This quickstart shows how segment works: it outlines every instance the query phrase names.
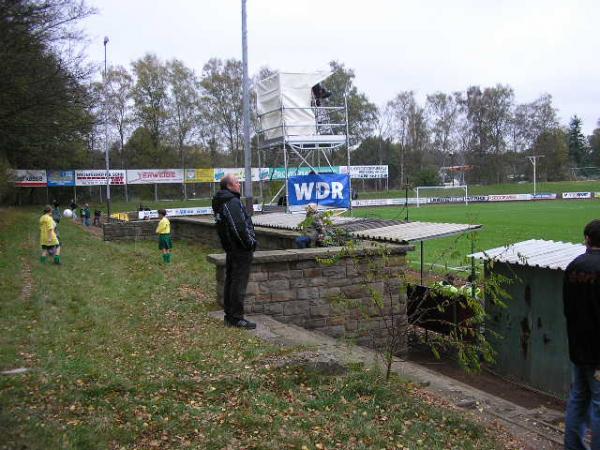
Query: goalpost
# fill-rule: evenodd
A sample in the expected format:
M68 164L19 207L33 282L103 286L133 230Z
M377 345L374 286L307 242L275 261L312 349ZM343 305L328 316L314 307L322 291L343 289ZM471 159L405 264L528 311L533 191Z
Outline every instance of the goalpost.
M468 206L468 185L461 185L459 186L420 186L416 187L416 206L418 207L422 204L435 204L458 203L463 203Z

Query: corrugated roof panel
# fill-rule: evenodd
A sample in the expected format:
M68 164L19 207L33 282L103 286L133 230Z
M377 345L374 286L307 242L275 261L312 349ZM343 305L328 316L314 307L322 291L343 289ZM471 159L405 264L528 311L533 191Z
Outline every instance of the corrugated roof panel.
M431 239L455 235L474 230L480 229L482 225L476 225L445 223L413 222L404 223L396 221L384 221L386 220L334 216L332 220L334 225L349 229L352 235L359 238L388 242L400 243ZM273 213L252 216L253 223L257 226L297 230L300 223L305 219L305 214Z
M558 242L547 240L538 240L533 239L501 247L499 247L469 255L481 260L493 260L506 263L524 266L546 268L554 270L565 270L568 264L574 259L585 252L586 247L581 244L576 244L565 242Z
M352 234L360 238L393 242L411 242L444 237L463 233L475 230L480 229L481 225L456 224L446 223L410 222L369 230L357 231Z
M255 226L259 226L273 228L277 228L295 230L299 229L299 224L306 218L305 214L301 213L297 214L283 213L272 213L270 214L266 214L256 215L252 217L253 222ZM331 219L335 225L355 222L361 220L360 218L334 216Z

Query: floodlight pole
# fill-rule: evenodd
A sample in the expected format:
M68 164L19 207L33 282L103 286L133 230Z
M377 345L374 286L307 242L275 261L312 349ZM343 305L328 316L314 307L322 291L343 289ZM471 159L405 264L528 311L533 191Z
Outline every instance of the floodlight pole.
M537 155L533 156L527 156L528 160L532 163L533 167L533 178L534 190L533 194L535 195L537 194L536 175L537 160L544 157L544 155Z
M249 93L248 60L247 25L246 0L241 0L242 12L242 53L243 75L243 133L244 161L245 175L244 190L246 202L246 207L249 213L253 213L252 173L251 169L252 163L250 143L250 116Z
M352 188L350 158L350 144L349 127L348 112L348 108L347 91L344 94L344 102L346 125L346 142L347 164L347 170L350 196L349 203L349 210L351 216L352 214L352 196L353 192Z
M106 35L103 42L104 44L104 123L105 145L105 154L106 176L106 190L107 212L107 221L111 220L110 219L110 166L109 157L108 134L108 123L107 102L106 98L107 92L107 46L109 39Z

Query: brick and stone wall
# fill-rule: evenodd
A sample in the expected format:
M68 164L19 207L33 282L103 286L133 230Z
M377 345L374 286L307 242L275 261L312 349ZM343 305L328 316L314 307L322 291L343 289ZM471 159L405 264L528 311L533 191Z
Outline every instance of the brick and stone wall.
M372 247L363 247L354 251L351 256L340 256L342 247L269 251L259 251L255 253L245 301L246 312L266 314L283 322L296 324L305 328L318 330L334 337L349 337L360 345L380 346L387 334L385 330L385 320L391 320L392 305L397 326L404 330L407 325L405 294L401 288L401 275L405 269L405 254L414 247L406 246L386 246L386 256ZM217 291L218 301L222 306L225 272L225 254L213 254L208 256L208 260L217 266ZM382 295L386 306L382 309L376 307L373 301L373 291ZM322 263L317 259L327 259L327 264ZM400 347L405 348L407 342L403 341Z
M179 218L171 218L171 230L174 239L185 239L212 248L220 248L220 244L213 218ZM129 241L147 239L156 239L155 230L158 223L158 219L140 220L126 222L122 221L103 224L104 240L109 241ZM300 234L293 231L256 227L256 233L258 241L258 248L262 250L285 249L295 248L295 238Z

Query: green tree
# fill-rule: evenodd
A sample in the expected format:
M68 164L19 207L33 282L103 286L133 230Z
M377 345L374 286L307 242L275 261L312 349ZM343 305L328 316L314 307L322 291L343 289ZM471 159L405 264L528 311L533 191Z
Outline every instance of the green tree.
M569 157L572 164L576 167L581 167L587 163L590 151L588 144L581 130L582 122L580 118L576 115L571 118L568 131L568 141Z
M600 168L600 119L597 124L597 128L593 132L588 138L590 149L591 155L590 153L591 163L596 166Z
M374 103L370 102L366 94L359 92L358 88L354 85L355 75L354 70L347 68L344 64L337 61L331 61L329 64L332 75L323 82L324 87L332 93L331 97L327 101L327 106L344 106L344 96L347 96L348 108L348 116L350 140L351 145L359 142L372 134L377 122L377 107ZM332 122L341 123L342 115L338 114L332 114ZM338 134L345 134L345 129L344 131Z
M78 166L85 157L86 135L93 123L87 111L90 99L86 88L88 72L81 59L65 49L78 47L83 36L77 27L78 22L92 14L93 10L82 1L72 0L1 0L0 5L0 126L0 158L11 166L17 168L53 168Z
M545 131L539 135L535 142L532 150L532 154L545 156L539 160L538 176L540 180L555 181L563 180L567 177L568 173L569 153L566 133L558 128ZM528 166L528 172L532 175L532 168Z

